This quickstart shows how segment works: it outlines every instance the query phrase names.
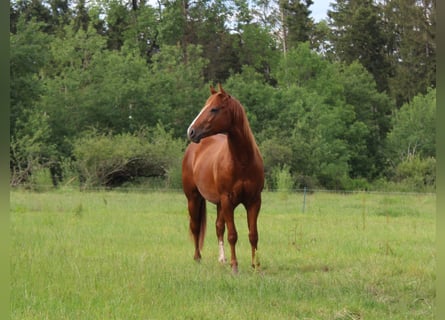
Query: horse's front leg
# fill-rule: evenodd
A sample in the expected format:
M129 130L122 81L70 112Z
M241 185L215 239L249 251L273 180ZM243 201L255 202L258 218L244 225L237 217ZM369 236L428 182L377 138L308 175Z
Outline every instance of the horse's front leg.
M217 211L216 228L217 240L218 238L219 254L218 261L223 264L227 261L225 256L224 245L224 241L225 223L223 215L221 213L221 203L217 204Z
M228 241L230 245L231 251L231 265L233 273L236 274L238 273L238 264L237 260L235 247L237 240L238 236L234 221L234 207L230 201L229 197L222 199L221 204L221 214L225 222L227 228L228 236L227 234Z
M235 248L238 236L237 233L233 217L233 211L230 216L227 220L228 236L228 241L230 245L231 251L231 265L233 273L236 274L238 273L238 265Z

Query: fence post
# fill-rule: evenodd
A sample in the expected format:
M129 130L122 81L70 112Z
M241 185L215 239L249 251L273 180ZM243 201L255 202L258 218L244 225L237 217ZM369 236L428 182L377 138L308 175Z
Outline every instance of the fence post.
M365 195L366 197L366 192L363 192L362 205L362 227L364 231L366 227L366 200Z
M303 204L302 210L303 214L305 212L305 208L306 196L307 187L305 185L304 189Z

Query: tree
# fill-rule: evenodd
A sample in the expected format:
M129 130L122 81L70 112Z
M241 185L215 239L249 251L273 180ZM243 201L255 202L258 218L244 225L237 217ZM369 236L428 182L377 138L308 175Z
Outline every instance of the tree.
M310 17L311 12L308 8L313 4L313 0L305 0L305 3L299 0L280 0L280 8L282 17L281 19L284 36L285 46L285 51L296 46L299 43L308 41L313 30L314 24L313 20Z
M191 45L203 47L202 53L202 57L210 62L204 67L204 76L207 81L215 81L222 82L227 79L230 74L230 70L234 70L238 71L240 68L238 61L237 53L233 48L233 37L230 33L226 24L229 19L229 11L225 1L191 1L167 0L162 2L163 7L160 19L160 41L166 45L180 45L183 55L183 63L186 64L190 62L187 46Z
M274 83L272 71L278 63L278 61L280 54L274 40L266 30L255 23L242 25L238 34L234 36L233 46L238 58L239 70L233 69L231 73L242 73L244 65L254 68L255 71L263 75L264 79L270 83Z
M120 1L116 0L111 0L108 5L106 11L106 22L107 26L105 30L107 38L107 48L114 50L120 50L120 49L124 43L125 39L124 35L126 30L130 27L130 13L126 6Z
M392 128L388 134L387 143L388 156L393 165L395 165L414 156L418 156L421 158L436 157L436 89L430 89L425 95L419 94L409 103L404 104L395 114L392 120Z
M11 40L11 169L25 181L34 168L47 168L58 162L74 160L73 146L84 133L94 128L99 136L104 133L114 136L132 135L144 127L152 128L160 124L175 137L185 139L185 130L208 96L208 83L221 82L244 105L257 141L265 153L266 173L272 181L281 174L298 179L297 186L318 184L330 188L350 188L352 179L371 181L381 175L405 177L410 168L420 168L415 180L424 172L432 172L434 154L431 140L431 110L411 111L419 105L430 105L432 99L427 90L435 89L435 0L339 0L333 4L329 20L314 24L310 16L311 0L201 0L159 0L156 6L145 0L98 0L93 3L83 0L15 0L10 3ZM421 119L423 131L407 120L412 116ZM424 94L428 102L419 102L418 93ZM406 164L407 154L414 154ZM400 113L393 111L402 106Z
M75 9L73 15L74 13L73 21L74 19L74 26L75 30L82 28L85 32L87 29L90 21L90 17L88 13L88 9L86 7L86 0L78 0L78 2Z
M359 122L366 128L366 134L362 141L355 141L359 136L352 132L348 139L350 148L355 150L350 160L352 177L363 177L371 180L378 176L382 171L385 165L384 146L385 139L391 125L390 122L391 111L395 108L389 97L384 93L378 92L377 86L373 77L363 66L356 61L348 65L341 65L339 74L337 79L343 87L344 103L353 106L356 119Z
M332 45L329 40L330 29L325 19L320 21L321 22L315 23L310 39L309 38L311 48L322 55L328 58L330 60L334 62L335 58Z
M130 22L127 28L123 33L125 50L131 49L129 50L135 49L142 57L146 59L148 63L151 63L151 58L159 49L158 35L159 33L158 27L159 19L155 9L150 6L144 5L141 4L129 13L130 18Z
M11 186L16 186L28 182L30 176L36 171L41 168L55 168L54 166L57 162L57 155L56 148L51 138L51 129L49 126L46 115L38 110L26 110L21 119L17 121L17 125L10 139L10 182ZM57 185L57 180L53 180L54 185Z
M48 51L50 41L50 37L46 34L42 32L44 25L34 20L26 21L24 17L20 17L16 27L18 33L10 35L10 91L11 113L10 128L12 136L16 126L16 121L23 117L23 113L27 110L34 108L38 100L44 89L41 82L38 82L40 69L46 64L49 58Z
M280 65L275 75L281 90L275 96L278 101L272 104L286 107L275 111L279 115L279 121L274 124L284 132L283 141L292 133L294 142L289 142L294 148L292 168L306 175L317 176L320 182L328 183L332 186L344 183L347 177L373 179L380 173L384 165L384 157L382 146L390 125L389 120L392 105L386 94L378 92L374 79L366 69L357 62L351 64L333 63L310 50L307 42L290 51L286 57L282 57ZM336 169L343 176L344 182L331 180Z
M145 104L146 88L143 83L147 81L147 72L145 63L140 56L129 55L125 56L117 52L106 50L106 41L91 25L85 32L82 28L76 31L72 26L66 26L64 38L56 38L52 43L51 48L52 60L42 72L43 81L46 90L39 104L41 109L48 115L48 121L51 127L51 140L56 144L60 155L66 157L72 157L72 141L84 130L91 127L95 127L99 130L112 130L119 132L130 129L131 123L129 119L131 106L136 109Z
M276 108L274 101L275 89L270 85L266 81L261 73L257 72L253 66L244 65L241 73L232 75L225 84L227 91L239 100L246 110L251 128L254 134L260 141L267 138L263 136L263 133L278 125L277 121L277 116L279 112Z
M44 31L49 32L51 28L49 24L51 17L51 13L47 5L46 7L43 2L38 0L19 0L17 1L10 1L10 32L14 34L18 33L17 26L18 22L19 24L20 18L25 20L24 21L28 21L34 20L34 22L40 22L42 27L41 27Z
M393 76L389 78L390 95L395 99L398 107L410 100L419 93L425 94L430 87L435 87L436 79L436 0L424 0L420 1L412 0L395 0L385 2L384 9L386 32L392 38L388 45L391 49L390 56L394 72Z
M336 57L340 60L349 64L357 60L372 74L375 79L379 92L388 91L388 78L392 71L388 59L387 44L388 40L383 28L381 8L374 4L374 0L339 0L331 5L333 9L328 11L328 20L331 30L330 40L333 45Z
M149 120L163 123L169 131L171 129L176 137L185 137L185 131L188 125L202 106L208 96L208 86L204 86L204 82L203 71L207 61L201 57L203 49L199 46L189 45L187 55L191 58L188 64L183 64L183 58L182 49L177 46L165 46L160 47L160 52L153 56L153 62L149 70L149 80L143 84L147 89L147 97L150 108L140 109L145 112L139 115L141 123L145 123ZM150 122L150 126L157 123Z
M48 49L51 38L42 32L43 24L34 20L26 21L26 17L20 16L16 25L16 34L10 34L10 101L11 105L10 120L10 158L11 180L12 185L25 182L35 169L41 166L49 166L54 160L54 152L53 143L50 139L50 130L47 120L47 116L39 107L39 101L45 89L40 80L41 75L40 70L49 60Z

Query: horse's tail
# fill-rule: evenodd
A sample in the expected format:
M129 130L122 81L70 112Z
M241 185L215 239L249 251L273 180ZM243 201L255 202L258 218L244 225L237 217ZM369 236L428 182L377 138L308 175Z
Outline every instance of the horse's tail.
M207 217L206 210L206 200L204 199L201 200L199 211L200 219L200 223L199 242L199 246L200 252L202 249L204 244L204 240L206 232L206 215Z

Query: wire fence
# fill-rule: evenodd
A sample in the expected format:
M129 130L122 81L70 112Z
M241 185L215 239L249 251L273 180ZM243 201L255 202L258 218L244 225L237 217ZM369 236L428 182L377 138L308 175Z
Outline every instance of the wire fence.
M146 178L139 180L124 182L122 185L109 187L105 186L95 186L90 183L80 180L78 175L71 173L66 175L62 181L58 181L56 188L49 172L46 168L39 171L26 182L17 186L11 186L11 190L22 189L39 192L62 191L72 191L76 190L93 192L98 191L133 192L182 192L182 185L180 175L176 175L171 179L156 177ZM434 186L426 186L418 191L413 191L414 186L379 182L367 189L354 190L313 188L306 186L303 188L292 188L293 182L289 176L287 181L277 184L284 189L275 188L271 188L270 184L266 182L263 192L277 193L300 194L306 195L318 193L347 194L368 194L417 195L421 194L426 195L436 194Z
M364 215L370 214L396 216L409 215L418 215L423 209L415 205L416 199L424 198L429 198L428 203L435 202L436 193L430 192L413 192L391 191L367 190L335 190L303 188L301 189L282 190L276 189L265 189L263 192L263 201L267 206L267 197L277 199L283 203L287 203L290 212L303 213L317 213L329 211L330 208L324 207L327 203L332 205L337 202L336 196L348 196L348 207L337 206L336 210L346 212L351 211ZM80 192L97 193L102 192L111 193L138 193L142 194L151 193L183 193L182 188L170 188L162 185L154 186L130 186L109 188L103 187L81 186L77 184L62 184L55 188L52 184L32 184L32 185L17 187L11 187L11 191L46 192L57 192L61 193L68 192ZM427 211L435 210L435 208L428 208ZM325 199L330 196L335 197L331 199ZM400 198L396 202L395 198Z
M11 186L10 190L24 190L46 192L62 190L71 191L91 191L132 192L183 192L182 188L177 188L165 186L133 186L115 187L93 186L80 186L67 183L56 186L49 184L35 184L23 185L15 187ZM307 188L280 189L266 188L262 192L295 194L302 194L307 195L317 193L346 194L371 194L412 196L413 195L436 195L436 192L403 191L371 190L339 190L329 189Z
M339 233L339 237L348 237L352 234L368 236L373 239L379 239L386 251L396 250L402 242L392 237L400 233L406 235L425 234L423 241L429 244L434 241L436 232L436 193L371 191L363 190L333 190L304 188L288 190L274 190L266 189L264 192L259 221L271 221L271 216L281 222L281 233L286 243L302 243L308 239L319 238L324 232ZM42 193L43 199L55 199L63 212L72 212L76 215L78 211L121 210L128 213L144 211L148 214L154 210L179 214L185 219L188 217L186 199L181 188L136 186L116 188L93 187L83 188L73 185L63 185L56 188L52 185L35 185L23 194L19 191L24 189L11 188L11 192L17 190L12 199L20 195L23 202L19 205L15 199L11 204L11 210L19 211L26 207L37 208L42 200L37 193ZM237 224L246 223L244 218L245 210L241 205L236 208ZM213 203L207 206L209 216L213 218L216 211ZM52 192L62 194L61 198L53 198ZM27 198L26 192L32 193L26 201L22 199Z

